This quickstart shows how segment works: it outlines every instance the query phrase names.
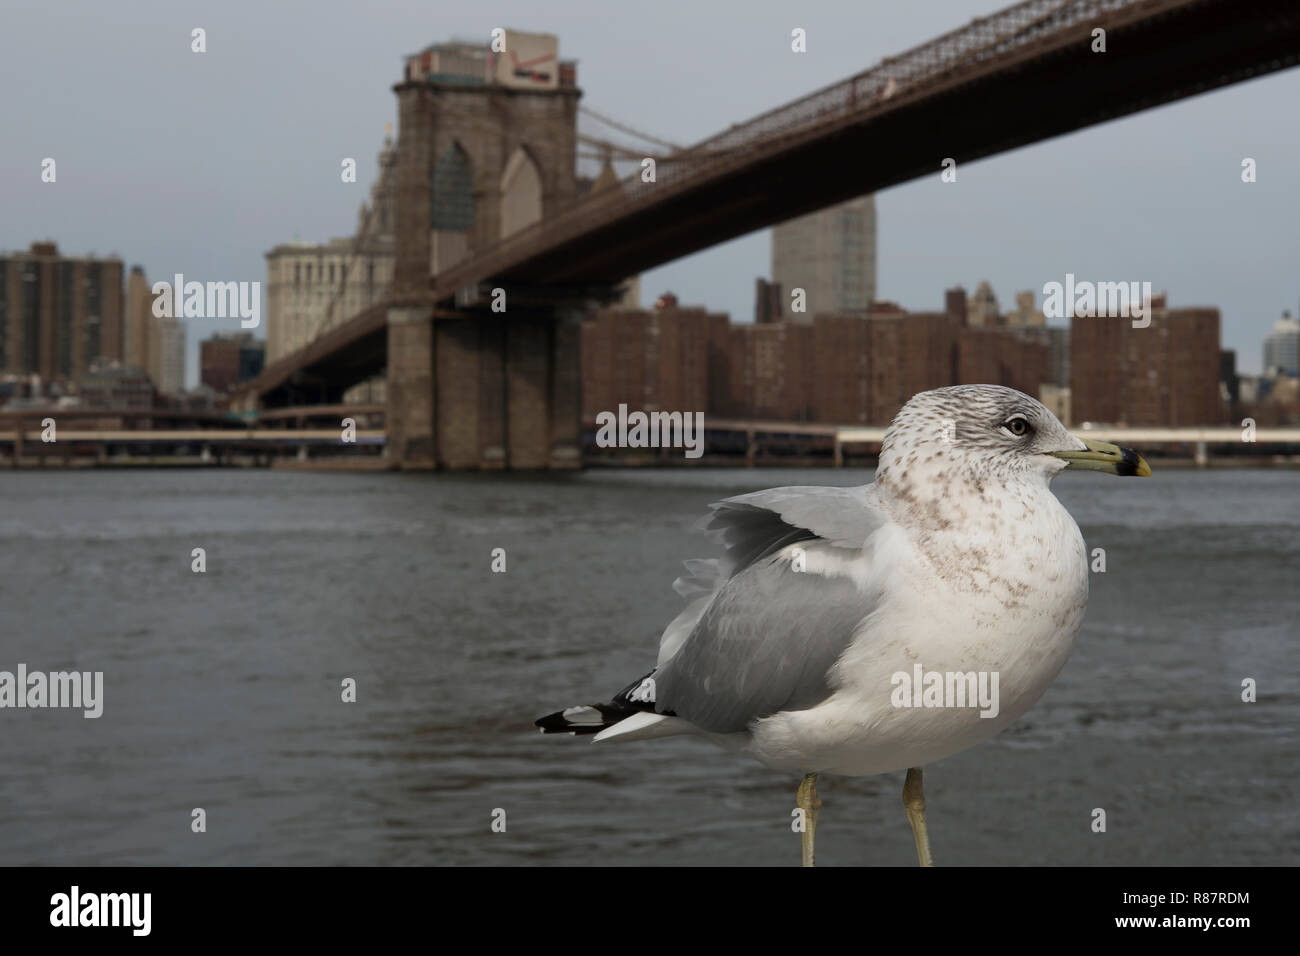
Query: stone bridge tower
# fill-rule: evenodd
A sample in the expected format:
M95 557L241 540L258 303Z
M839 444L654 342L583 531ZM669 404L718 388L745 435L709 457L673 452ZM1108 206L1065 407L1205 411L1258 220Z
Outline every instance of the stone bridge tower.
M404 81L396 85L400 120L396 171L396 257L392 308L388 317L388 448L394 461L407 468L537 468L577 466L580 409L577 317L551 309L517 308L507 299L507 311L435 309L428 301L432 277L488 245L566 207L576 199L576 118L579 97L573 64L557 62L555 37L508 32L504 37L505 53L493 53L487 44L438 44L408 58Z

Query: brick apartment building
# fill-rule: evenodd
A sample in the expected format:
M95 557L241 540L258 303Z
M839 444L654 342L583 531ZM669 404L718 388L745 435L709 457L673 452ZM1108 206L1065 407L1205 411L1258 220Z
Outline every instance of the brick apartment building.
M215 333L200 343L200 383L209 387L220 393L226 393L239 383L255 377L263 369L266 344L263 340L254 339L252 333L227 331Z
M1227 421L1227 409L1219 393L1220 310L1208 307L1168 309L1163 295L1151 303L1151 324L1145 328L1134 328L1130 319L1111 317L1074 317L1070 328L1072 412L1076 420L1136 426L1181 426L1219 424Z
M1030 340L1005 330L993 328L972 328L960 330L957 384L977 384L986 383L1006 385L1038 398L1042 384L1050 380L1049 348L1047 344Z
M1067 422L1178 426L1222 423L1228 411L1219 394L1220 313L1214 308L1167 309L1163 295L1153 301L1150 327L1135 329L1128 318L1075 317L1069 329L1046 326L1029 293L1020 294L1016 312L995 316L991 289L983 293L979 323L974 325L966 293L960 287L946 292L944 312L910 313L891 302L874 302L865 312L818 314L802 325L783 320L761 283L758 323L732 325L727 316L679 306L668 296L657 310L608 310L594 314L582 328L583 408L587 417L622 404L645 410L704 411L713 418L843 424L887 424L912 394L950 384L1004 384L1049 402Z
M909 314L893 303L876 303L864 314L814 316L810 324L779 322L731 325L727 317L697 308L671 308L654 311L605 310L585 322L582 333L583 407L586 418L624 403L645 410L703 411L716 418L847 424L886 424L916 392L958 383L999 383L1035 394L1049 375L1048 347L1004 328L965 328L964 298L949 299L949 312Z
M663 410L708 411L717 395L711 393L710 366L719 364L726 349L727 317L698 308L669 308L655 311L633 310L605 310L584 323L581 342L584 415L594 415L597 410L615 410L620 403L646 411Z

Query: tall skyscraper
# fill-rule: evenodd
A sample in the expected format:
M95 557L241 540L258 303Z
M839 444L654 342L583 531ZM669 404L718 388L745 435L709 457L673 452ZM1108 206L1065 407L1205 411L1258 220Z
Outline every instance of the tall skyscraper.
M96 358L122 359L123 344L123 265L119 258L68 257L60 255L54 242L33 242L28 252L0 255L0 372L39 375L43 380L79 378Z
M1283 316L1275 323L1273 331L1265 340L1263 348L1263 370L1265 374L1273 376L1282 375L1293 377L1300 375L1300 320L1291 318L1289 312L1284 312Z
M876 296L876 218L873 195L868 195L780 224L772 229L772 282L780 286L784 298L783 311L788 322L810 324L816 314L865 312ZM797 312L791 309L795 289L804 289L804 312Z

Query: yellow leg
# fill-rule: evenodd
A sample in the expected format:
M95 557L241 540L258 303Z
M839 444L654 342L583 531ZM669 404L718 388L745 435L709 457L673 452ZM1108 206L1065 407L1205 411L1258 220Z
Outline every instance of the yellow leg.
M913 833L920 867L934 867L925 820L925 804L922 785L922 769L913 767L907 771L903 792L903 805Z
M811 773L804 776L797 792L797 805L804 813L804 828L801 835L802 847L802 866L811 867L815 865L814 855L815 831L818 813L822 805L815 788L816 774Z

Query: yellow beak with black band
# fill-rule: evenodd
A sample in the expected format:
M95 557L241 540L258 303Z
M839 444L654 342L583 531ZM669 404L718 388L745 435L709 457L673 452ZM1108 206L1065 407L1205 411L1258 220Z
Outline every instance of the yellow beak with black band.
M1087 446L1085 450L1075 450L1051 452L1050 454L1066 461L1068 469L1093 470L1123 476L1149 477L1152 473L1148 463L1139 455L1133 451L1108 442L1085 439L1079 439Z

